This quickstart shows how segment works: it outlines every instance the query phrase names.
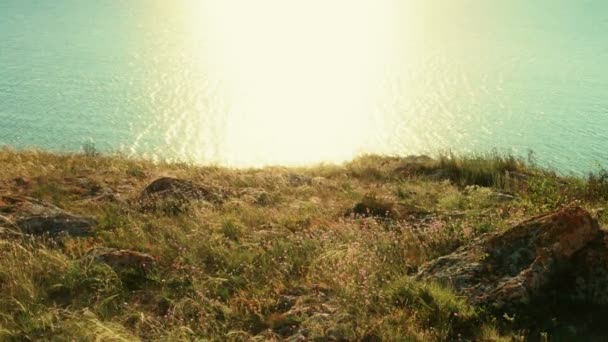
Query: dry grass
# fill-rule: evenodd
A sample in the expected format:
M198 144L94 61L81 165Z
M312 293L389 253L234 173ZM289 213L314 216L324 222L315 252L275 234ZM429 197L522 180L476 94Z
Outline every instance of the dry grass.
M158 164L116 156L70 155L4 150L0 152L0 192L43 199L74 213L95 216L99 222L95 237L58 239L6 236L0 240L0 340L184 341L195 340L279 340L300 334L311 340L488 340L496 340L517 335L506 330L499 333L491 319L445 289L415 282L408 277L426 260L448 253L480 233L504 228L525 217L571 201L580 201L591 210L606 204L605 182L601 175L587 180L561 177L539 170L511 157L496 159L443 157L438 160L366 156L341 166L327 165L300 169L276 168L242 170L175 164ZM161 176L173 176L227 191L231 194L222 204L193 201L177 212L141 211L134 202L145 185ZM118 273L106 264L91 262L82 258L90 248L100 246L133 249L155 256L157 266L149 272ZM344 215L361 202L378 211L373 215ZM516 200L505 202L496 200L495 190L510 191ZM525 173L528 181L512 180L506 171ZM438 179L430 176L439 170L448 176ZM407 215L413 207L424 215ZM399 217L384 214L399 210Z

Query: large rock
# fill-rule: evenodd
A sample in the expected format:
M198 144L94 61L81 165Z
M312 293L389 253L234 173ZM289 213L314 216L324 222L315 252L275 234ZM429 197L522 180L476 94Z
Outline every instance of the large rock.
M154 277L150 277L151 272L156 268L156 259L151 255L133 250L98 247L89 251L81 260L87 263L91 261L98 263L103 263L109 266L121 280L123 286L129 290L139 290L143 288L148 284L155 281Z
M574 301L586 304L590 303L601 306L608 307L608 233L603 231L600 237L588 245L574 256L570 267L571 275L561 279L566 281L563 285L571 290L569 294Z
M63 233L75 236L86 236L91 234L97 222L91 217L80 216L72 214L48 203L34 199L25 197L7 196L0 196L0 224L19 228L24 234L39 235L47 234L51 236L56 236Z
M163 177L153 181L143 190L138 201L145 206L155 206L161 200L170 200L183 203L193 200L202 200L214 203L221 203L224 198L224 194L221 190L191 182L186 180L168 177Z
M575 262L590 258L601 251L601 247L593 247L602 236L597 223L586 211L578 207L569 207L555 212L530 219L504 232L481 236L469 244L460 248L451 254L441 257L422 266L416 277L418 280L435 281L452 287L458 294L463 295L473 304L496 308L513 307L528 303L548 287L556 274L568 268ZM604 262L608 259L604 254Z

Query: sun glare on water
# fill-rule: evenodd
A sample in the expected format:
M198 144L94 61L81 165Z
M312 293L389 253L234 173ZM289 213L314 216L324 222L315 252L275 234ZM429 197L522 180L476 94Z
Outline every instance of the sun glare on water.
M223 148L224 163L239 166L274 164L290 165L324 161L341 161L352 157L374 143L374 104L377 85L381 80L388 54L391 8L387 1L315 0L266 0L250 1L222 0L205 3L204 27L208 38L203 53L207 61L210 75L222 84L227 102Z

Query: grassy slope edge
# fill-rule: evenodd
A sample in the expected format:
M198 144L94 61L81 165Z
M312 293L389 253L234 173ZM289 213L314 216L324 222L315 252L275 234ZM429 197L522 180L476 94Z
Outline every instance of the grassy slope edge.
M278 340L301 333L314 340L511 340L526 333L509 327L507 318L489 317L442 287L414 282L408 277L425 261L447 253L483 232L504 229L527 217L576 202L597 213L601 224L608 223L608 214L601 210L608 202L608 175L603 170L586 178L563 177L519 159L497 155L392 158L366 155L343 165L323 165L307 168L267 168L246 170L159 163L102 155L65 155L31 151L0 150L0 193L39 198L77 214L96 216L99 222L96 236L87 238L1 237L0 245L0 340L160 340ZM140 211L132 203L147 183L161 176L172 176L228 190L233 194L222 205L195 201L177 211ZM142 251L157 258L157 267L134 282L128 282L106 265L81 261L82 256L96 245ZM397 205L427 214L422 218L392 219L344 215L355 203L363 199L383 210ZM503 201L505 193L514 196L514 200Z

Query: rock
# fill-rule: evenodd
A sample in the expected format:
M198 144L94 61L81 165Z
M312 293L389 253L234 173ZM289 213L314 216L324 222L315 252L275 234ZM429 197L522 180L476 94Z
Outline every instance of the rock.
M354 204L352 208L346 211L345 216L366 217L372 217L396 219L404 219L410 217L422 217L428 215L429 212L413 204L399 203L394 202L371 195L366 195L362 200Z
M352 208L346 211L345 216L366 217L370 217L391 218L396 219L399 217L399 213L395 207L395 204L384 199L382 199L372 195L366 195L362 200L354 204Z
M84 199L83 202L95 203L96 202L123 202L123 200L117 195L110 190L105 189L104 192L95 197Z
M333 307L330 305L326 303L322 303L321 306L321 308L324 313L335 314L338 310L337 308Z
M426 164L433 163L435 160L431 157L427 155L411 155L403 158L402 159L403 162L411 163Z
M18 227L24 234L39 235L47 234L51 236L56 236L62 233L75 236L86 236L91 235L96 224L96 221L92 217L78 216L65 211L53 205L32 198L9 196L0 196L0 224L8 225Z
M428 175L430 180L439 182L442 181L452 181L457 178L455 172L450 170L444 169L436 169L426 175Z
M108 264L111 267L116 270L129 269L147 269L151 267L155 264L155 259L151 256L147 254L131 250L108 248L95 248L87 253L87 257L92 257L94 260Z
M420 156L410 156L403 159L402 165L393 170L396 173L408 177L423 176L432 181L445 181L447 180L452 181L458 178L455 170L451 169L442 168L441 164L437 161L428 156L422 155Z
M262 206L266 206L271 204L275 201L275 197L263 189L259 188L247 188L240 191L240 196L248 202L251 203Z
M0 226L0 239L13 239L22 237L23 234L17 229L13 229L5 227ZM0 225L3 221L3 219L1 216L0 219Z
M289 173L287 176L287 182L290 186L297 187L305 185L310 185L312 181L312 178L308 176L300 174L293 173Z
M87 194L92 195L96 195L102 193L104 190L104 186L96 181L95 180L84 177L80 177L75 180L75 184L81 188L86 191Z
M151 182L142 192L142 196L177 196L194 198L199 199L215 199L215 197L212 193L211 189L194 183L190 181L168 177L162 177Z
M320 187L327 186L331 183L329 181L327 178L319 176L315 177L314 176L311 180L311 185Z
M286 312L292 308L295 304L298 298L297 296L283 295L279 297L279 298L276 302L275 307L277 311L282 313Z
M305 342L310 340L303 334L304 333L299 332L285 339L286 342Z
M438 171L436 166L432 164L432 160L421 159L419 160L412 159L404 164L394 169L393 172L406 177L425 176L431 175Z
M398 213L398 217L402 219L410 217L421 218L426 217L432 213L423 208L413 204L409 203L395 203L395 207Z
M608 232L602 231L600 237L576 254L571 264L571 275L565 279L566 283L564 285L572 289L571 297L574 301L579 302L604 306L608 306Z
M142 192L139 198L139 202L145 206L154 206L160 200L171 200L183 203L193 200L202 200L214 203L223 203L224 195L221 190L206 186L194 183L190 181L168 177L162 177L149 184Z
M327 341L345 342L349 341L353 341L357 339L355 334L353 331L351 323L347 321L352 321L352 317L345 317L341 319L337 319L336 323L326 329L324 334Z
M516 199L514 196L507 194L499 192L491 192L489 195L490 199L491 199L496 202L501 203L510 202L515 200Z
M308 199L308 201L311 203L316 204L320 204L324 201L322 199L316 196L313 196Z
M521 172L513 171L506 171L506 175L508 178L520 181L527 181L529 178L530 177L526 174Z
M465 211L453 211L445 213L444 214L444 215L452 219L463 219L467 216L467 212Z
M45 182L54 181L61 182L65 187L66 191L77 196L82 198L87 197L97 196L106 192L111 191L103 182L100 182L95 179L84 176L78 176L74 177L66 177L57 180L39 179L39 182Z
M399 162L400 166L395 169L395 171L403 170L408 169L411 165L418 166L429 166L435 164L435 160L427 155L412 155L400 159Z
M272 329L272 332L280 335L285 337L292 335L296 333L301 323L301 318L296 315L282 314L276 314L271 316L268 320Z
M120 279L124 287L131 291L139 290L146 287L150 283L155 281L153 277L150 277L151 272L156 268L155 258L150 255L140 252L132 250L109 248L94 248L87 253L80 261L87 263L93 262L106 264L113 270Z
M591 211L593 215L597 218L600 218L605 215L606 211L606 208L596 208Z
M13 180L17 186L22 187L29 187L31 183L32 182L28 179L24 177L16 177L18 178L14 178Z
M528 303L550 285L554 275L574 260L575 256L601 237L598 223L584 210L579 207L569 207L555 212L530 219L506 231L480 236L471 243L458 249L453 253L429 262L422 266L416 278L421 280L438 282L453 287L457 293L466 297L472 304L485 306L497 309Z

